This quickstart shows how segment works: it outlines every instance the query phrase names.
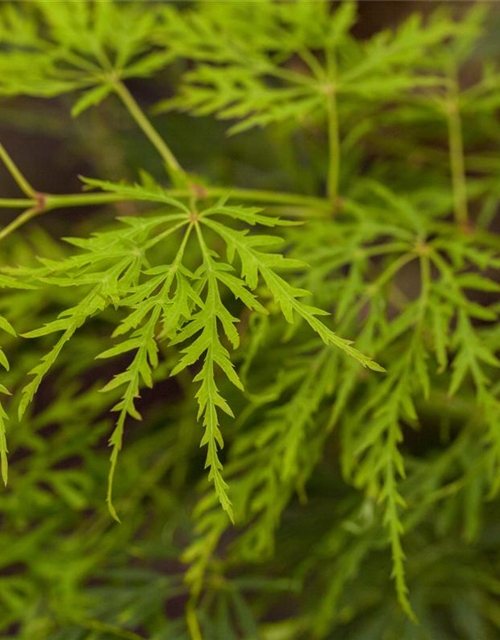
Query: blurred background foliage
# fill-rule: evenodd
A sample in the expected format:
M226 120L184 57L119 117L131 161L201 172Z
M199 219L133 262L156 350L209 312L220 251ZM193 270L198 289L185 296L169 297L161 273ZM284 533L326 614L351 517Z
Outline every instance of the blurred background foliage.
M420 428L404 434L407 477L400 488L409 507L404 514L407 581L419 626L408 620L397 603L390 577L390 553L376 500L347 483L340 469L342 428L319 436L306 487L299 482L277 494L284 503L267 509L268 531L276 528L273 543L253 529L227 529L220 538L202 537L198 551L191 512L205 486L199 428L190 377L168 378L172 356L165 346L154 389L143 392L139 405L145 421L128 425L116 483L116 502L123 524L111 521L104 500L109 461L107 439L112 428L108 396L96 393L112 374L107 363L95 368L94 355L102 349L115 318L109 310L69 344L26 418L9 420L10 478L0 495L0 637L22 640L183 640L189 638L190 597L183 552L211 554L197 612L204 640L283 640L319 638L330 640L493 640L500 636L500 503L497 497L485 502L484 455L475 422L477 407L465 392L451 400L443 390L418 407ZM111 99L75 119L70 116L73 100L65 95L54 98L2 97L0 104L0 138L37 187L53 194L80 190L79 173L113 180L136 179L137 167L161 176L161 164L117 100ZM287 122L226 137L226 124L209 116L196 118L183 113L156 114L155 123L184 167L222 184L316 194L323 190L325 155L323 130L313 124L305 133ZM343 113L345 132L340 192L356 193L356 175L385 183L399 192L412 194L413 204L434 200L435 209L448 210L450 197L442 188L448 173L448 158L438 117L403 101L397 108L383 108L374 127L369 118ZM266 348L248 374L250 394L239 400L238 420L224 431L229 447L245 447L255 425L280 419L279 410L300 413L300 392L309 399L322 383L302 347L280 343L283 327L252 320L249 330L258 332ZM132 203L61 212L44 216L0 244L3 264L30 264L34 256L63 257L69 250L58 238L88 234L116 217L136 212ZM500 163L498 110L474 114L464 129L471 194L477 195L472 214L497 227ZM392 29L414 11L426 16L445 3L460 17L476 2L400 1L360 2L354 34L361 42L384 28ZM53 287L37 291L1 292L0 309L21 333L52 319L54 310L71 303L73 290ZM484 61L499 65L500 12L492 2L485 25L460 73L463 86L473 85ZM187 63L179 60L151 78L130 80L128 87L146 108L171 95ZM6 340L6 348L14 365L4 381L14 392L13 407L26 374L46 351L48 342ZM308 261L321 263L322 225L302 249ZM0 172L1 197L17 197L17 187L4 170ZM412 269L404 272L398 286L411 297L417 277ZM320 426L330 421L330 403L320 403L313 422ZM321 300L320 272L313 270L307 284ZM246 370L255 354L243 349L239 366ZM328 382L330 373L319 356L313 363ZM270 369L278 361L280 373L272 382ZM278 398L274 413L266 412L266 404ZM9 212L2 212L2 224L9 222Z

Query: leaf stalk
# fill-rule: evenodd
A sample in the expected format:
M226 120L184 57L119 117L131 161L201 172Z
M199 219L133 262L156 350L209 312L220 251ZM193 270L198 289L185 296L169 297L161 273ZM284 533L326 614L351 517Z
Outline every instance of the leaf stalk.
M333 51L329 50L326 57L327 61L327 65L328 83L325 90L327 101L328 137L329 155L327 185L327 194L335 212L337 208L340 158L339 124L338 119L337 99L335 81L336 83L336 63Z
M468 228L469 222L468 202L467 193L463 139L462 125L459 106L458 93L458 83L455 76L450 83L448 93L449 98L446 109L448 130L449 154L454 206L454 215L457 225L464 229Z
M115 80L113 84L115 91L122 101L131 115L158 152L164 161L170 177L174 185L180 177L186 178L186 174L167 144L152 125L133 96L124 84L119 80Z
M23 193L30 198L34 197L36 192L22 173L3 145L0 142L0 158L15 181Z

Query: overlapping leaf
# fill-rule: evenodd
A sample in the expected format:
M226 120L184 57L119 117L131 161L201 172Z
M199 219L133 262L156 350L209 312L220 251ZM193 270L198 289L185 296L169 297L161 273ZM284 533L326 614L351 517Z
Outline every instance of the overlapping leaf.
M154 50L150 44L150 33L157 19L157 12L151 8L145 12L140 4L118 5L112 1L94 2L86 0L77 0L71 4L38 2L30 5L12 2L3 3L0 9L0 37L3 47L0 57L0 93L4 95L25 95L48 97L79 90L84 92L73 107L73 115L77 115L90 107L98 104L114 91L114 82L119 79L148 76L165 66L171 57L165 50Z
M418 85L435 84L435 78L419 74L418 67L424 51L450 35L454 28L452 21L437 20L425 25L414 15L395 33L385 32L363 45L353 39L348 32L355 21L355 4L345 1L332 13L327 2L303 3L295 11L288 11L286 6L267 0L256 5L249 3L235 3L207 6L193 13L168 9L163 13L164 25L158 32L158 41L169 47L174 55L197 60L195 68L187 72L179 95L160 104L159 109L181 108L198 115L213 113L224 119L237 120L230 130L234 133L291 119L302 123L309 119L325 119L332 93L341 99L342 108L350 112L361 107L360 100L390 101ZM217 39L207 38L207 33L218 32Z

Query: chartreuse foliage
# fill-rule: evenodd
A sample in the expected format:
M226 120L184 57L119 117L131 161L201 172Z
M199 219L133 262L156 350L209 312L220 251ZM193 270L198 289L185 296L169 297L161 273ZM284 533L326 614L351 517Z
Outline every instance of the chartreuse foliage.
M497 638L500 626L497 532L500 477L499 241L494 229L498 203L500 75L493 61L478 59L475 50L488 21L485 6L458 17L451 10L411 16L397 27L361 40L352 35L358 12L354 2L204 2L184 4L104 1L0 3L0 90L5 107L34 108L24 97L47 99L59 118L66 105L81 127L98 176L102 155L115 149L90 139L102 114L121 133L126 111L145 136L124 145L140 161L133 181L117 136L117 174L84 179L81 193L55 195L32 183L2 144L0 157L22 195L0 199L0 207L22 211L0 230L2 255L0 455L3 482L7 484L7 441L12 459L9 486L0 498L3 557L0 561L0 632L4 637L76 640L107 638L293 640L316 638L444 640ZM160 128L181 131L178 155L152 124L127 86L131 79L148 79ZM145 172L153 147L165 166L166 175ZM214 118L228 121L229 134L247 133L226 143ZM50 234L35 229L32 218L50 218ZM399 607L387 585L391 566ZM69 215L74 207L83 207L85 222ZM106 476L108 508L118 527L102 507ZM243 166L244 189L234 185ZM204 446L206 475L197 450Z
M217 412L222 411L232 416L231 408L219 392L215 378L217 368L241 391L243 386L231 360L219 328L234 350L239 346L238 319L231 314L222 298L224 288L250 310L266 314L267 310L253 293L261 278L287 321L293 323L295 314L306 321L325 343L335 345L366 367L381 371L381 367L352 347L347 340L340 338L317 317L326 313L301 301L308 291L293 287L280 275L280 271L302 268L304 264L271 251L279 243L279 238L260 234L248 235L248 230L237 230L218 221L218 217L239 220L246 224L273 227L282 223L279 218L262 215L257 208L232 206L222 201L200 211L168 196L162 189L149 186L122 186L96 180L85 180L88 185L102 188L127 198L165 204L165 208L152 217L123 217L124 229L96 233L89 239L68 239L84 252L61 260L42 259L42 266L12 272L32 284L41 282L64 287L83 287L82 297L75 306L63 311L57 319L23 335L29 339L60 332L61 336L54 346L30 372L33 377L24 389L19 411L20 419L64 346L87 321L111 305L125 313L113 336L129 336L96 357L109 358L132 353L132 359L127 369L113 378L102 391L124 388L122 399L112 408L120 414L110 441L112 448L108 501L112 515L118 520L111 498L111 487L127 415L142 419L134 404L142 384L153 387L152 372L159 365L156 335L159 325L161 339L169 339L172 345L182 345L180 360L172 372L172 376L201 361L202 365L193 382L201 382L198 394L199 414L205 429L202 444L208 447L206 465L223 509L233 518L232 508L217 451L224 446ZM208 247L204 235L204 228L212 229L227 245L227 260L221 260L216 252ZM192 232L199 248L200 262L189 268L184 263L184 254ZM179 246L170 263L153 265L153 254L172 245L172 236ZM240 264L239 276L232 265L237 252Z

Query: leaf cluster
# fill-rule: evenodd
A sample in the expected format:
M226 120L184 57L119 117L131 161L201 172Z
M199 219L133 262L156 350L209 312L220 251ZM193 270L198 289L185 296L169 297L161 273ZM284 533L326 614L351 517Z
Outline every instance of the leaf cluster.
M353 34L358 12L354 2L200 2L194 5L78 1L69 2L2 3L0 10L0 95L47 98L77 93L73 117L115 93L146 136L136 152L148 158L153 144L166 165L167 175L150 175L137 166L138 182L84 178L82 194L54 195L34 191L1 146L0 156L27 199L0 199L1 207L30 207L0 232L3 265L0 276L1 394L14 393L0 407L1 478L7 483L7 439L14 464L0 510L7 524L2 534L0 629L8 637L13 624L20 639L150 638L156 640L215 638L414 639L495 638L499 627L496 533L500 479L499 292L500 246L497 234L500 73L487 55L478 65L476 45L488 25L489 12L479 6L458 19L450 9L411 17L362 41ZM183 122L187 148L202 146L192 116L202 116L217 143L204 179L185 171L124 84L133 78L148 78L159 123ZM61 242L27 225L33 217L84 205L90 216ZM207 116L226 121L229 135L253 130L222 148L221 127ZM107 507L120 527L115 526L98 498L107 475ZM238 162L248 182L234 186ZM234 149L238 161L227 163L226 149ZM100 214L90 214L94 204L107 206ZM289 184L287 193L264 189Z

